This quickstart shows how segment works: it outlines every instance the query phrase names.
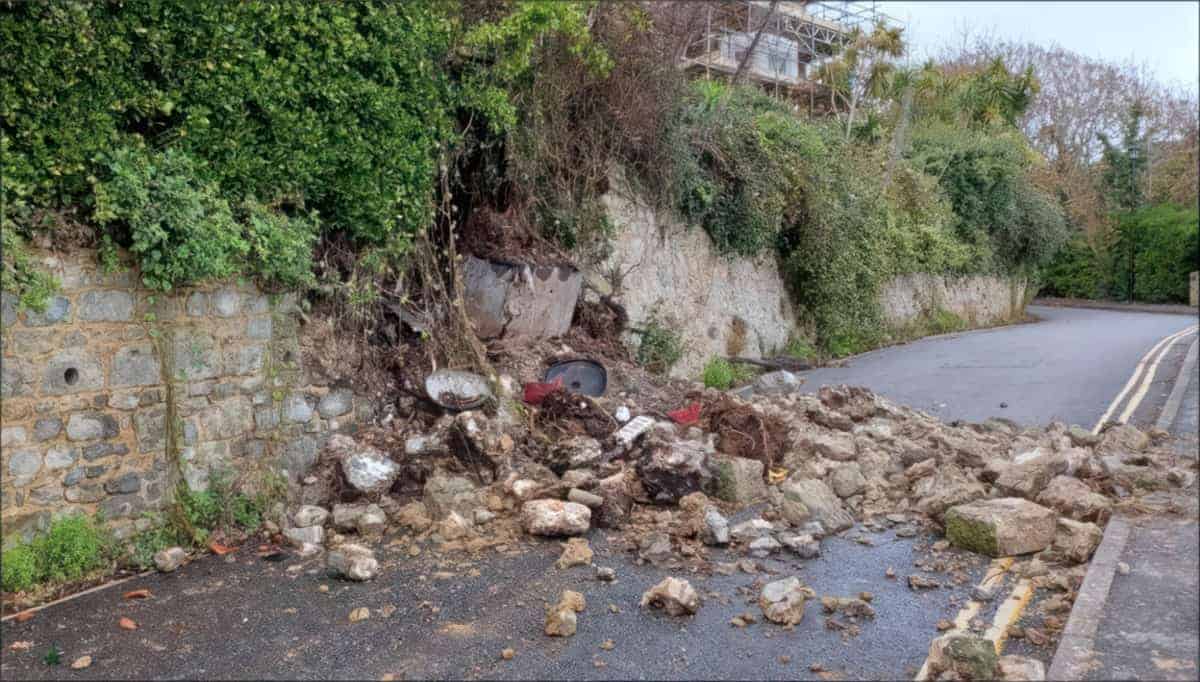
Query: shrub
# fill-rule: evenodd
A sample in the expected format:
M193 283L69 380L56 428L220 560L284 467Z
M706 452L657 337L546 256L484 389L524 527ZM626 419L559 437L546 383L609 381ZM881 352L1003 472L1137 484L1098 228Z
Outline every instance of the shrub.
M188 544L192 539L181 535L177 529L165 522L160 514L149 513L145 518L151 523L150 528L140 532L132 538L130 545L129 562L139 569L147 569L154 566L154 555L160 551L175 546Z
M0 133L6 144L2 168L5 196L43 206L90 202L89 176L98 175L97 157L119 148L174 148L194 159L206 184L212 182L233 205L252 195L268 202L292 195L320 213L332 228L376 245L423 228L431 216L439 146L449 140L453 95L442 62L446 59L453 22L450 3L400 3L365 0L316 4L301 0L232 4L219 0L184 3L91 3L23 2L0 6L0 39L10 60L23 66L0 73Z
M1099 261L1092 247L1081 237L1076 237L1067 243L1055 256L1042 273L1044 284L1042 290L1043 294L1062 297L1091 299L1102 296L1102 275Z
M202 491L194 491L182 484L175 494L182 516L175 528L177 536L187 538L190 534L190 541L197 545L204 545L213 531L219 530L228 536L240 529L253 532L261 524L262 514L267 505L269 492L265 490L262 494L251 496L235 488L230 471L214 471L210 473L208 487Z
M14 294L20 307L40 312L44 311L50 297L59 290L59 281L38 267L29 253L25 239L6 223L0 225L0 290Z
M102 223L119 223L127 228L131 251L138 257L143 283L149 287L165 291L175 286L230 276L236 272L249 248L226 200L221 197L215 182L202 180L196 162L182 152L173 149L157 155L143 150L120 149L112 154L108 163L109 179L96 185L96 218Z
M683 345L677 333L666 325L655 316L651 316L644 324L640 331L641 339L636 355L638 363L655 373L666 374L683 355Z
M1119 228L1119 240L1112 254L1112 261L1115 268L1113 282L1118 296L1149 302L1188 302L1188 274L1197 268L1200 261L1200 212L1169 204L1146 207L1122 217ZM1130 279L1130 260L1128 254L1133 251L1133 277ZM1133 291L1129 291L1129 280L1133 279Z
M705 386L709 388L715 388L721 390L726 390L730 388L734 381L734 368L729 362L721 358L712 358L705 366L703 370L702 379Z
M37 584L40 579L37 557L33 548L30 544L21 544L3 552L0 562L0 583L5 591L13 592L28 590Z
M246 214L246 240L249 246L250 268L265 282L286 288L301 289L312 286L315 282L312 268L314 247L318 231L318 222L315 213L291 216L271 210L253 201L243 203L243 210Z
M64 516L53 521L48 531L27 543L23 543L3 552L2 585L5 591L27 590L41 583L77 580L106 564L111 553L112 543L108 533L92 518L81 515Z

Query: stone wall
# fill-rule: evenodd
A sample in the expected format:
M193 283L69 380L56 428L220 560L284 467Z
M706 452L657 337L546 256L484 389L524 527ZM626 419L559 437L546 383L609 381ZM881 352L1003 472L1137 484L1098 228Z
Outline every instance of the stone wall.
M162 295L139 286L135 270L106 274L99 270L94 253L82 252L66 257L44 256L44 264L61 279L62 289L44 313L18 312L12 295L0 293L2 334L0 518L6 543L46 527L53 516L74 511L101 512L121 536L146 523L141 514L160 507L170 493L173 476L181 476L193 490L206 489L212 471L231 470L244 485L255 485L267 471L304 475L328 435L370 415L370 406L347 387L313 377L301 367L300 334L292 295L270 297L248 283L220 283ZM167 448L168 426L173 420L176 446Z
M755 358L782 351L797 320L776 260L769 256L750 259L719 256L703 228L686 226L666 211L659 211L625 191L610 191L604 198L609 217L614 226L611 255L598 270L621 273L620 300L629 315L631 326L638 327L656 312L680 332L685 345L685 355L671 371L674 376L696 378L712 355L738 355ZM597 273L593 271L588 278L595 283ZM635 345L639 337L632 335L629 341Z
M986 326L1016 320L1022 315L1027 301L1027 285L1025 281L1008 278L988 276L952 277L918 273L900 276L889 282L882 290L880 300L887 323L895 327L905 326L938 309L952 312L967 322L970 327Z
M1189 276L1189 305L1195 307L1200 306L1200 271L1192 271Z

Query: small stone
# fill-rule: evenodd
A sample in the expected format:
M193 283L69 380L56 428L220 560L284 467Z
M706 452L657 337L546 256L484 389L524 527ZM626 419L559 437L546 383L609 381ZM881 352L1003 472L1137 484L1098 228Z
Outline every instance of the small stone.
M781 548L783 546L772 537L761 537L751 542L748 547L748 551L754 556L760 558L764 558Z
M511 648L506 648L501 651L500 656L503 660L512 660L515 656L515 651Z
M737 524L730 529L730 535L733 540L740 542L750 542L772 532L775 528L771 523L760 518L756 518Z
M726 545L730 542L731 536L727 519L714 507L710 507L704 510L703 526L700 534L702 543L712 546L721 546Z
M642 607L662 609L672 616L690 615L696 613L700 607L699 595L687 580L671 577L667 577L642 595L640 603Z
M328 593L329 591L329 586L325 584L321 584L318 588L318 591L322 593Z
M483 525L489 523L496 518L496 514L494 512L484 509L476 509L473 514L476 525Z
M939 581L917 574L908 576L908 583L910 588L914 590L923 589L931 589L938 588L941 586Z
M1129 564L1125 562L1118 562L1117 567L1117 572L1121 575L1128 575L1131 571Z
M567 499L568 501L581 504L591 509L601 508L605 500L600 496L577 488L573 488L568 492Z
M180 547L176 546L159 551L153 557L155 565L160 572L168 573L176 570L187 557L187 552Z
M593 552L587 540L583 538L571 538L565 543L563 552L555 565L560 569L566 569L576 566L592 564Z
M973 587L971 593L971 598L976 601L983 602L991 602L996 596L994 588L976 585L978 586Z
M335 550L330 552L326 558L326 568L330 574L355 581L366 581L374 578L378 573L379 565L372 551L368 548L355 544L343 544Z
M662 532L652 532L640 538L638 556L644 560L656 564L665 561L672 556L672 546L669 534Z
M616 580L616 573L614 569L610 567L604 567L596 566L595 571L596 579L602 582L612 582Z
M283 534L294 546L301 547L306 544L321 545L324 543L324 528L320 526L307 526L309 527L291 528L284 530Z
M778 624L787 625L795 625L802 621L806 599L814 596L812 590L802 585L799 578L793 576L766 584L760 593L759 600L759 605L767 619Z
M78 658L73 661L70 666L72 670L79 670L87 668L92 664L92 660L91 656L86 655Z
M1005 682L1043 682L1046 678L1045 666L1041 661L1031 658L1012 655L1007 655L998 657L996 672L999 679Z
M329 511L321 507L313 505L303 505L293 515L293 521L296 527L319 526L323 526L329 515Z
M349 616L349 621L353 623L362 621L370 618L370 610L366 607L359 607L352 610Z
M632 417L631 412L628 407L623 405L618 407L614 413L614 417L619 423L623 424L629 421Z

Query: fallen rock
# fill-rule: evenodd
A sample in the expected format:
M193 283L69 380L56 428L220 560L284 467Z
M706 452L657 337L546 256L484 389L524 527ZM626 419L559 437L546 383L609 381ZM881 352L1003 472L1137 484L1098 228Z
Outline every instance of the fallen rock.
M940 636L931 643L928 656L929 669L933 676L948 671L955 673L962 679L971 680L994 680L998 659L994 646L990 640L980 636L953 633Z
M358 517L362 515L367 509L367 504L334 504L332 511L332 524L335 529L339 531L346 532L356 530ZM310 525L297 523L296 525Z
M471 534L472 530L472 523L466 518L456 511L451 511L438 523L436 528L437 534L444 541L452 541L464 538Z
M379 535L383 533L387 526L387 516L379 506L371 503L356 519L355 528L359 535L366 537Z
M908 577L908 584L910 588L914 590L927 589L935 589L940 587L940 582L934 579L918 574L913 574Z
M175 546L162 550L154 554L153 560L157 569L161 572L167 573L172 572L178 568L187 558L187 552L180 547Z
M302 547L306 544L321 545L324 543L324 528L321 526L310 526L299 528L291 528L284 530L283 534L295 547Z
M571 538L564 544L564 548L562 553L555 565L560 569L565 569L577 566L591 564L593 557L593 552L587 540L583 538Z
M564 637L573 636L577 628L577 612L582 612L587 604L580 593L568 590L563 592L558 602L547 611L544 630L546 635Z
M1094 492L1079 479L1067 476L1055 476L1038 496L1036 501L1078 521L1093 521L1101 523L1106 522L1111 513L1112 503L1105 495Z
M875 611L866 600L859 598L835 597L827 596L821 598L822 607L825 613L831 613L840 612L847 616L870 618L875 618Z
M1041 661L1031 658L1013 655L1005 655L998 658L996 669L996 674L999 679L1005 682L1044 682L1046 678L1045 666Z
M847 433L835 433L822 432L818 433L803 433L795 438L795 448L789 455L785 455L785 465L789 468L796 468L805 460L809 459L813 453L827 459L840 462L853 461L857 456L857 449L854 437ZM851 423L846 430L853 428Z
M758 460L726 455L714 455L709 458L709 467L713 476L708 482L706 492L719 499L743 505L763 499L767 496L767 488L764 478L763 463Z
M466 477L447 475L439 472L427 478L423 490L423 502L432 518L442 518L453 511L468 517L477 505L475 485Z
M336 434L330 438L329 448L340 455L340 466L346 482L354 489L363 494L380 494L389 489L401 471L399 466L374 447L360 446L347 436L340 434Z
M916 509L934 518L941 518L945 511L953 506L965 504L985 497L986 491L983 485L975 480L955 464L945 464L938 467L933 475L919 480L913 485L913 496L918 499Z
M771 533L774 528L773 524L761 518L755 518L734 525L730 530L730 535L733 540L740 542L747 543Z
M397 510L395 519L397 523L419 533L424 531L432 525L432 520L424 503L420 501L415 501L404 505Z
M476 509L473 514L473 518L476 525L484 525L490 522L496 518L496 514L494 512L484 509Z
M1065 473L1067 468L1067 461L1061 454L1038 448L1018 455L1012 462L998 477L995 482L997 489L1006 496L1022 497L1033 500L1055 476Z
M298 527L317 526L323 526L329 515L329 511L321 507L313 505L303 505L293 515L293 519L294 525Z
M577 503L550 499L527 501L522 507L522 522L526 532L533 535L550 536L566 536L583 534L589 529L591 516L590 508Z
M749 544L747 549L751 555L760 558L764 558L781 548L782 546L778 541L768 535L754 540Z
M88 654L77 658L71 663L70 668L74 670L80 670L88 668L92 663L92 658Z
M577 488L573 488L569 490L567 497L568 501L584 505L591 509L599 509L603 504L604 498L598 495Z
M700 600L698 594L688 581L672 577L667 577L642 595L640 606L665 610L671 616L691 615L697 612L700 606Z
M569 489L575 488L587 491L591 490L596 486L597 480L596 475L589 469L569 469L561 477L561 483Z
M805 601L815 595L812 590L802 585L799 579L795 576L767 583L760 592L759 605L767 619L778 624L789 625L798 624L803 619Z
M727 545L730 541L731 535L727 519L714 507L710 507L704 510L703 523L700 534L700 539L704 544L712 546L720 546Z
M374 578L378 573L379 565L372 550L357 544L347 543L328 553L326 560L326 568L331 575L355 581L366 581Z
M753 393L768 395L777 395L795 392L803 383L803 379L786 370L777 370L762 374L753 383Z
M707 465L708 455L702 444L691 441L672 441L667 443L656 443L637 461L637 473L643 487L652 500L658 503L673 504L685 495L702 490L710 477Z
M1140 452L1150 445L1150 438L1140 430L1133 426L1126 424L1111 425L1100 433L1100 441L1096 448L1097 452L1102 455L1118 454L1116 455L1132 454Z
M955 546L993 557L1012 556L1040 551L1053 544L1056 526L1056 514L1051 510L1020 498L999 498L974 502L949 509L945 514L946 536Z
M838 497L845 499L863 492L866 486L866 479L857 463L849 463L834 469L829 478L829 486Z
M614 569L610 567L604 567L596 566L595 571L596 579L602 582L613 582L616 578L616 573Z
M600 461L602 452L600 443L596 439L586 436L575 436L558 443L552 451L550 459L545 462L555 473L561 475L571 469L586 469L594 466Z
M820 543L812 535L801 533L803 534L786 534L780 536L780 542L801 559L811 559L820 556Z
M595 511L597 527L612 529L619 528L628 520L633 504L633 500L626 472L622 471L602 479L597 483L595 492L603 498L603 504Z
M670 536L664 532L653 532L640 537L638 544L638 557L655 565L672 557L672 548Z
M803 505L811 515L812 519L821 523L824 528L834 533L854 526L854 519L844 507L836 495L819 479L790 478L780 486L785 501L793 501Z
M1073 444L1077 447L1093 447L1100 443L1100 435L1094 434L1080 426L1076 425L1071 425L1067 434Z
M1093 523L1076 521L1068 518L1060 517L1057 521L1055 536L1052 547L1054 552L1058 555L1073 563L1083 563L1087 562L1102 540L1103 533L1099 527Z

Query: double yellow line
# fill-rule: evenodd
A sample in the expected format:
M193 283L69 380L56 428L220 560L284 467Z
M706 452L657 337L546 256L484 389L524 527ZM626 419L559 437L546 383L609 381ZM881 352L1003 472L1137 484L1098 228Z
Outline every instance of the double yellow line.
M1133 414L1145 396L1154 379L1159 364L1173 346L1182 339L1197 332L1197 326L1193 325L1162 339L1141 358L1127 382L1100 418L1092 429L1092 433L1098 433L1103 425L1108 421L1133 387L1137 386L1128 403L1117 419L1118 423L1125 423Z

